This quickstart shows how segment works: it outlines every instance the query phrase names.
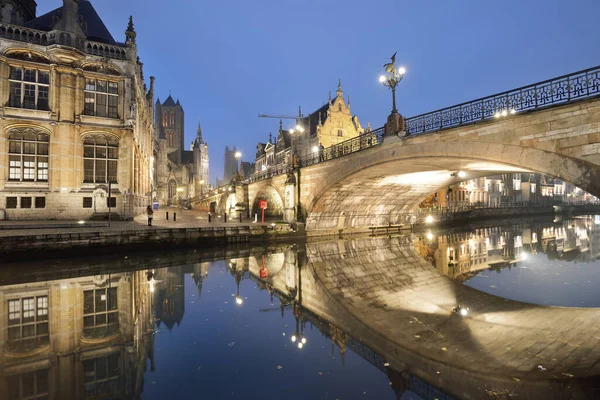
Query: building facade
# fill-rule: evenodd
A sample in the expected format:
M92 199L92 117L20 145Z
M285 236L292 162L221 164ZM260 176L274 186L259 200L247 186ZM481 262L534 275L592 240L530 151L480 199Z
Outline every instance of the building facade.
M0 40L0 218L17 219L81 219L104 215L110 210L128 219L143 211L151 191L151 171L153 116L153 77L148 91L144 82L143 65L137 56L136 35L131 17L125 35L125 43L116 42L89 1L63 0L63 6L36 18L34 1L2 1Z
M300 159L312 155L317 156L318 149L330 147L356 137L365 132L361 125L357 116L351 114L350 98L345 102L341 82L339 82L336 97L332 99L330 91L327 103L306 117L299 116L294 127L288 130L284 130L282 121L280 121L279 129L275 142L270 133L268 143L258 143L255 162L255 172L259 173L291 164L293 154Z
M0 397L14 399L36 399L139 398L143 390L144 374L148 358L154 370L153 349L153 281L149 281L146 270L132 272L109 274L41 282L23 283L0 287Z
M421 209L434 208L457 210L475 207L509 207L525 205L539 205L597 203L598 199L590 194L570 184L558 179L534 173L508 173L467 180L440 190L421 203Z
M196 139L190 144L190 150L185 150L184 145L185 126L184 121L185 113L178 99L176 103L170 95L163 104L158 99L155 106L155 149L154 153L155 167L154 183L155 187L154 200L162 206L169 205L183 205L193 198L201 195L209 186L209 162L208 145L203 138L200 122L198 124Z

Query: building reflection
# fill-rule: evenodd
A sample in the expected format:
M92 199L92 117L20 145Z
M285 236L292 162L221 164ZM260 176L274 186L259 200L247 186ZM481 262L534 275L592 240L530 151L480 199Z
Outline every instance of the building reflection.
M446 234L416 236L414 243L418 252L442 273L457 280L465 280L482 270L499 270L512 267L523 260L530 254L545 254L550 259L557 259L567 261L590 261L600 258L600 216L584 216L543 224L539 223L475 229L469 232L461 232Z
M137 398L143 389L143 377L146 360L153 356L152 317L152 296L145 271L132 272L52 281L27 283L0 287L0 393L8 395L0 397L12 399L71 399L112 397L127 398Z

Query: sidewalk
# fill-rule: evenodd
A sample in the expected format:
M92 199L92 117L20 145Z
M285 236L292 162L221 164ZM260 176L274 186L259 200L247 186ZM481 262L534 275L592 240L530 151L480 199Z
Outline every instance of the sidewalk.
M54 220L42 221L0 221L0 237L58 234L79 233L135 231L154 230L158 228L187 228L237 226L262 226L260 222L254 224L253 220L245 218L240 224L239 219L225 223L222 218L216 218L209 224L207 211L191 210L184 210L174 207L166 207L154 212L153 227L147 226L147 218L145 214L137 217L132 221L111 221L109 227L107 221L71 221L58 221ZM275 221L264 221L267 226ZM173 221L174 213L177 213L177 220ZM166 220L166 212L169 212L169 220Z

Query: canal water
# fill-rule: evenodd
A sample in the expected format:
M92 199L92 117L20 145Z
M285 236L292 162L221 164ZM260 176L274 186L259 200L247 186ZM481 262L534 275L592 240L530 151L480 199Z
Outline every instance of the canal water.
M193 249L137 254L112 254L92 259L69 259L3 266L0 276L0 399L78 399L82 398L169 399L448 399L471 398L547 398L549 388L556 398L596 398L600 385L596 379L576 383L569 380L555 387L510 377L488 385L486 376L457 379L455 368L394 348L347 309L353 299L335 305L327 284L320 285L316 275L330 276L328 265L343 265L351 250L357 257L374 251L372 238L347 242L339 240L314 244L219 250ZM530 220L437 232L429 231L398 239L414 248L433 268L464 285L497 296L536 304L575 307L600 307L600 292L593 289L600 280L600 216L590 216L559 220Z

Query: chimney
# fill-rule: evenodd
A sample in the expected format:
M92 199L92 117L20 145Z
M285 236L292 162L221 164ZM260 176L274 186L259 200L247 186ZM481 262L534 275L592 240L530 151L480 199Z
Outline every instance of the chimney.
M56 29L83 35L83 31L80 26L78 20L79 0L63 0L63 10L61 18L55 26L54 29Z

